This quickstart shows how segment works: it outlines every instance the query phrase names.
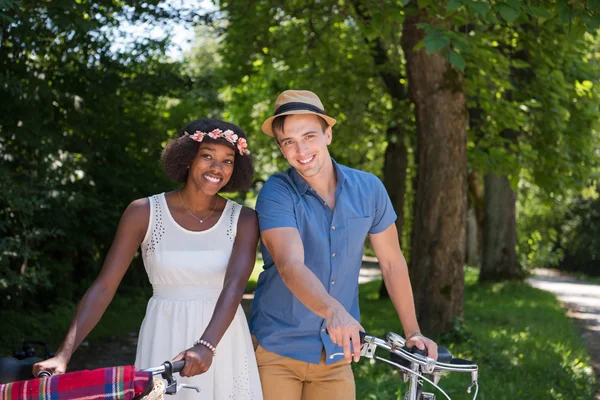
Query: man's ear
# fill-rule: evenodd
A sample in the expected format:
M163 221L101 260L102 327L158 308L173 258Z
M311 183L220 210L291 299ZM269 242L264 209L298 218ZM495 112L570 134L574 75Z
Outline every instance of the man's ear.
M280 142L277 137L277 133L275 132L273 132L274 138L276 142L277 146L279 149L282 155L283 155L283 150L282 150Z
M332 130L331 126L328 126L324 132L327 137L327 145L330 145L332 141Z

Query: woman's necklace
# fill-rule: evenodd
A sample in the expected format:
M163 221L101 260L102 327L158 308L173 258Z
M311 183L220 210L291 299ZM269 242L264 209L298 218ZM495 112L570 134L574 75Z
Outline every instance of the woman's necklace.
M216 208L217 203L218 201L218 197L215 201L215 204L212 211L205 217L203 218L199 218L194 215L187 207L184 202L181 195L181 191L179 190L178 192L180 200L182 204L188 213L197 220L201 223L205 222L203 221L205 220L212 215Z

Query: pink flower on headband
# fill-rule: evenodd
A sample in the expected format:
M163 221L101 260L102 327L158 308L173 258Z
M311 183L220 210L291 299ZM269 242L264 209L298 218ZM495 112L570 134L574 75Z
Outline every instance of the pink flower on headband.
M208 133L208 136L216 140L222 137L223 132L219 129L214 129L214 130Z
M198 142L202 142L203 138L204 138L204 134L200 131L196 131L193 135L190 135L188 134L190 138ZM187 132L186 133L187 135Z
M249 155L250 151L247 148L247 142L245 138L241 138L231 130L227 129L224 133L221 129L214 129L212 132L206 133L201 131L197 131L191 135L187 132L184 133L184 135L197 142L201 143L206 135L215 140L222 138L228 141L233 145L236 146L241 155Z
M237 147L241 155L249 155L251 151L247 150L247 143L246 139L242 138L239 138L237 142Z
M231 143L234 144L238 139L238 135L236 134L231 130L225 130L227 131L223 132L223 137Z

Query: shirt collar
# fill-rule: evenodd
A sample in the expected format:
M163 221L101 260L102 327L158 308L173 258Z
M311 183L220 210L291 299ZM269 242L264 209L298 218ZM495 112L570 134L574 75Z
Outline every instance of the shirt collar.
M290 167L290 173L292 180L298 191L300 195L303 195L310 187L308 183L301 177L294 167ZM332 157L332 163L335 169L337 178L336 192L338 193L346 179L343 172L339 166Z

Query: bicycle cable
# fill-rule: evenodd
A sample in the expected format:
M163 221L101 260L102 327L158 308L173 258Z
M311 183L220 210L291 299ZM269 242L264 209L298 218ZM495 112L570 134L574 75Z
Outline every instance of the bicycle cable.
M429 383L441 392L448 400L452 400L446 392L439 386L432 381L421 374L414 371L401 365L397 364L386 359L378 356L373 357L378 360L382 361L406 371L421 378Z

